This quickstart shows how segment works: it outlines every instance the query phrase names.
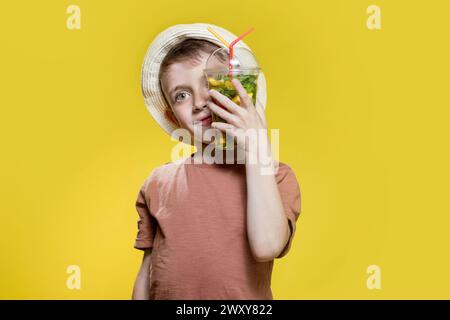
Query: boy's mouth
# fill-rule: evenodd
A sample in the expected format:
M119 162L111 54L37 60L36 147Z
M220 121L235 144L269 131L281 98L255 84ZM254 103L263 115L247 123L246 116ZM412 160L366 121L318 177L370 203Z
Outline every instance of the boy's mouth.
M196 123L200 124L200 122L202 126L207 126L211 124L212 122L212 117L213 116L209 115L207 116L206 116L201 119L196 121Z

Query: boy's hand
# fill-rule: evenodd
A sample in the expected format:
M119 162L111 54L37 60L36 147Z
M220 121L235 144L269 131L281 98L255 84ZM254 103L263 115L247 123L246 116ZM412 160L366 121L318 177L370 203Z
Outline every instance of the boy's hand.
M211 126L220 130L228 133L237 138L238 147L243 148L247 153L249 147L245 142L247 137L253 137L246 132L250 128L258 138L259 130L267 130L264 110L260 104L256 103L256 106L254 106L251 99L238 79L234 78L231 81L238 93L240 98L240 105L238 105L224 95L215 90L210 90L211 97L220 104L223 108L212 102L208 102L208 107L216 114L226 121L228 123L217 122L213 122ZM257 143L257 141L247 141L247 144Z

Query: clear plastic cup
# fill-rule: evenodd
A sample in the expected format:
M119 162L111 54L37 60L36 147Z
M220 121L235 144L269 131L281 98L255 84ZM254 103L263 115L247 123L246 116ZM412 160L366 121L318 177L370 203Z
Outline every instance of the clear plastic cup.
M206 62L206 66L204 72L208 80L209 89L213 89L226 96L236 104L240 106L240 97L231 81L232 78L237 78L245 89L255 106L258 87L257 84L260 71L256 58L251 51L245 48L238 47L233 49L233 58L229 60L229 48L221 48L214 51L208 58ZM222 137L216 141L216 147L223 149L230 149L230 146L227 146L227 138L222 134ZM227 122L213 112L212 117L213 122Z

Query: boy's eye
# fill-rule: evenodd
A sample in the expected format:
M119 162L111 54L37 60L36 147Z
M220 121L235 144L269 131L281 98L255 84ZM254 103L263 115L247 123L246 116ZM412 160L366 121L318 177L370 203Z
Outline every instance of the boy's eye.
M185 92L187 91L183 91L179 93L175 96L175 101L177 102L181 100L179 99L184 99L185 95L189 93Z

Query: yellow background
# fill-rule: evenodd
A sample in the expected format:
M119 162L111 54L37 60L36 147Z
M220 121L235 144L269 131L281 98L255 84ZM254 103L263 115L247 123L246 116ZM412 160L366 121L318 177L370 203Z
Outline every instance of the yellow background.
M257 56L267 78L268 88L267 116L270 128L280 128L280 159L293 167L299 180L302 194L302 212L293 246L287 256L275 262L273 277L274 299L310 299L450 298L449 218L449 70L449 1L372 1L352 0L330 1L145 1L136 1L11 1L2 3L0 12L1 146L1 249L0 299L129 299L142 254L133 248L137 217L134 204L139 188L152 169L170 160L170 151L174 143L155 123L145 108L140 90L141 65L148 45L159 32L173 24L199 22L214 23L239 34L252 26L256 29L246 40ZM382 30L368 30L366 9L372 3L381 7ZM381 266L382 290L368 290L366 268L373 264ZM81 7L81 30L68 30L66 9L72 3ZM81 267L81 290L69 290L66 286L68 264Z

